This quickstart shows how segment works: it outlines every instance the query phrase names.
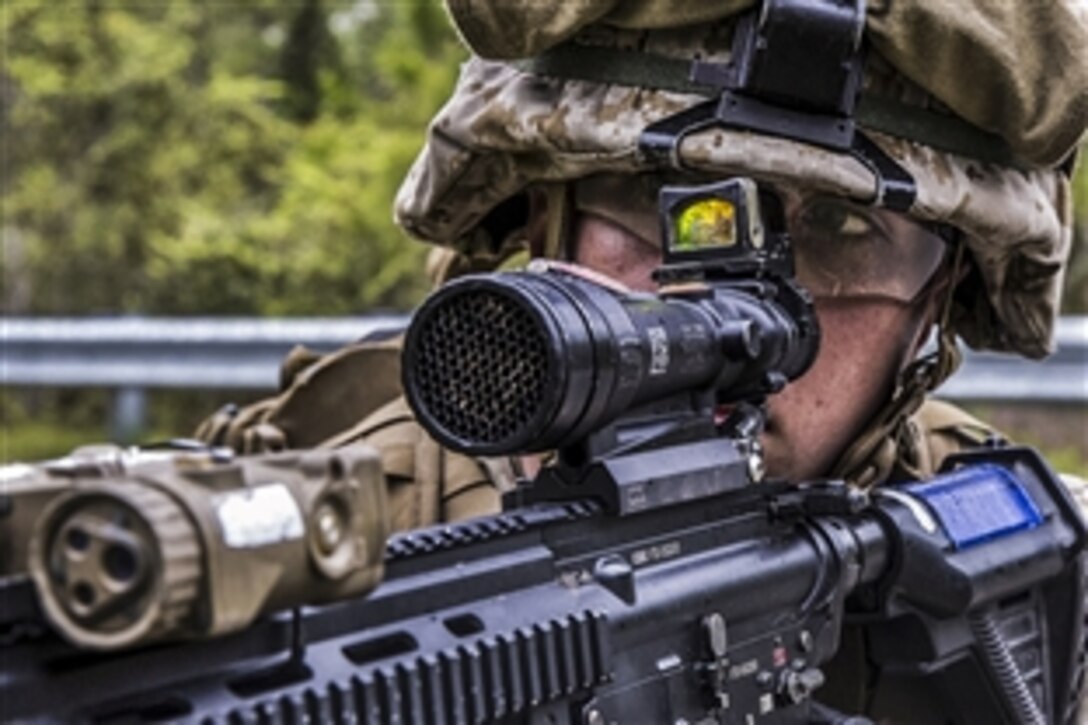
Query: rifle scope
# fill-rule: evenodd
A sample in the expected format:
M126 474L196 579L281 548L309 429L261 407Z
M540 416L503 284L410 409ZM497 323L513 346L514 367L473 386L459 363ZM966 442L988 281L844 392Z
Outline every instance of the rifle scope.
M431 296L417 312L407 334L402 378L407 397L421 424L444 446L472 455L496 455L545 451L572 444L635 407L689 392L692 403L712 416L715 404L762 397L805 372L816 354L819 332L807 295L786 278L741 279L678 285L662 295L616 291L561 265L538 262L527 271L470 276L448 284Z

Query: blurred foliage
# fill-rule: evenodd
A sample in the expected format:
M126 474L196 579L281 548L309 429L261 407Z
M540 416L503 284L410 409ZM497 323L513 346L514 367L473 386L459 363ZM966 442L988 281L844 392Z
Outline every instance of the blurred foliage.
M463 54L437 3L309 0L288 4L278 2L220 3L209 1L160 3L26 2L7 4L0 18L7 62L0 74L0 121L5 138L3 166L3 307L8 312L35 314L141 313L332 314L413 305L425 288L420 245L411 242L393 226L390 209L395 190L422 142L424 126L447 94Z
M408 239L391 221L392 197L424 138L426 124L448 94L464 55L438 1L384 2L377 0L251 0L243 4L199 0L141 3L100 0L22 0L3 4L0 20L4 62L0 65L0 233L2 244L0 304L6 314L125 314L335 315L384 308L409 308L425 293L424 246ZM79 442L108 437L108 391L7 391L0 403L3 427L2 459L31 459L60 454ZM222 403L226 393L155 393L149 397L152 430L186 433L194 421Z
M196 422L231 400L245 400L253 396L253 391L223 391L159 390L147 391L148 415L146 429L140 432L138 440L124 440L123 436L110 428L113 390L57 389L28 389L15 396L0 397L0 415L5 429L0 439L0 464L15 461L33 461L59 457L82 445L112 441L121 443L148 445L190 435Z
M1079 163L1074 172L1073 187L1074 221L1074 243L1065 285L1065 296L1063 302L1063 312L1067 314L1088 314L1088 141L1081 147Z

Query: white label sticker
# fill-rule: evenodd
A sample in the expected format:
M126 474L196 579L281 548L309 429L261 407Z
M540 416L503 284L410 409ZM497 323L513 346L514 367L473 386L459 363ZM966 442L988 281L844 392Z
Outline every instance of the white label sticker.
M273 483L219 494L213 498L213 503L223 534L225 544L232 548L254 548L302 537L304 532L302 516L298 506L285 485L281 483Z
M30 476L36 471L32 466L21 463L14 463L0 467L0 484L6 483Z
M658 659L656 663L656 667L659 672L666 672L677 668L682 665L682 660L677 654L670 654L665 657Z
M651 348L650 375L660 375L668 372L670 361L670 356L667 333L663 326L653 326L646 329Z

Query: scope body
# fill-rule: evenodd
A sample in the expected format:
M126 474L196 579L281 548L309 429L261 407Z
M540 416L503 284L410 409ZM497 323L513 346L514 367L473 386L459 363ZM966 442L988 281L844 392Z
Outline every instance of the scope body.
M421 423L446 447L474 455L494 455L551 450L575 443L629 411L677 396L695 414L712 417L715 404L765 396L805 372L814 357L820 335L806 295L789 281L764 279L682 285L660 296L618 291L565 271L530 271L471 276L451 283L433 294L417 312L407 334L402 373L406 395Z

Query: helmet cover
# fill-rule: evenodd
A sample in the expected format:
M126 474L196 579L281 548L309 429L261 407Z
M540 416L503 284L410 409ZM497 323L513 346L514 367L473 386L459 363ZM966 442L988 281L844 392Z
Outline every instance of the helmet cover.
M950 4L902 0L868 12L865 29L870 46L859 96L938 118L970 122L997 152L977 153L927 134L923 143L903 124L890 128L875 116L857 118L859 126L876 145L914 177L918 192L908 212L918 220L952 225L962 232L978 273L962 284L952 324L969 345L1041 357L1049 351L1072 234L1072 204L1067 160L1088 123L1088 26L1071 2L994 3L987 0ZM482 0L449 0L451 13L476 55L465 64L454 94L432 123L426 144L396 198L396 218L412 235L470 254L498 249L508 228L488 221L510 200L537 184L572 181L599 173L634 174L658 169L638 148L644 127L707 100L691 90L546 75L523 64L480 57L520 58L569 47L724 63L729 59L735 13L753 3L747 0L710 4L685 0L624 2L608 0L519 4ZM705 176L743 176L869 203L877 199L879 179L870 168L851 155L802 142L745 130L715 127L686 136L677 151L684 168Z

